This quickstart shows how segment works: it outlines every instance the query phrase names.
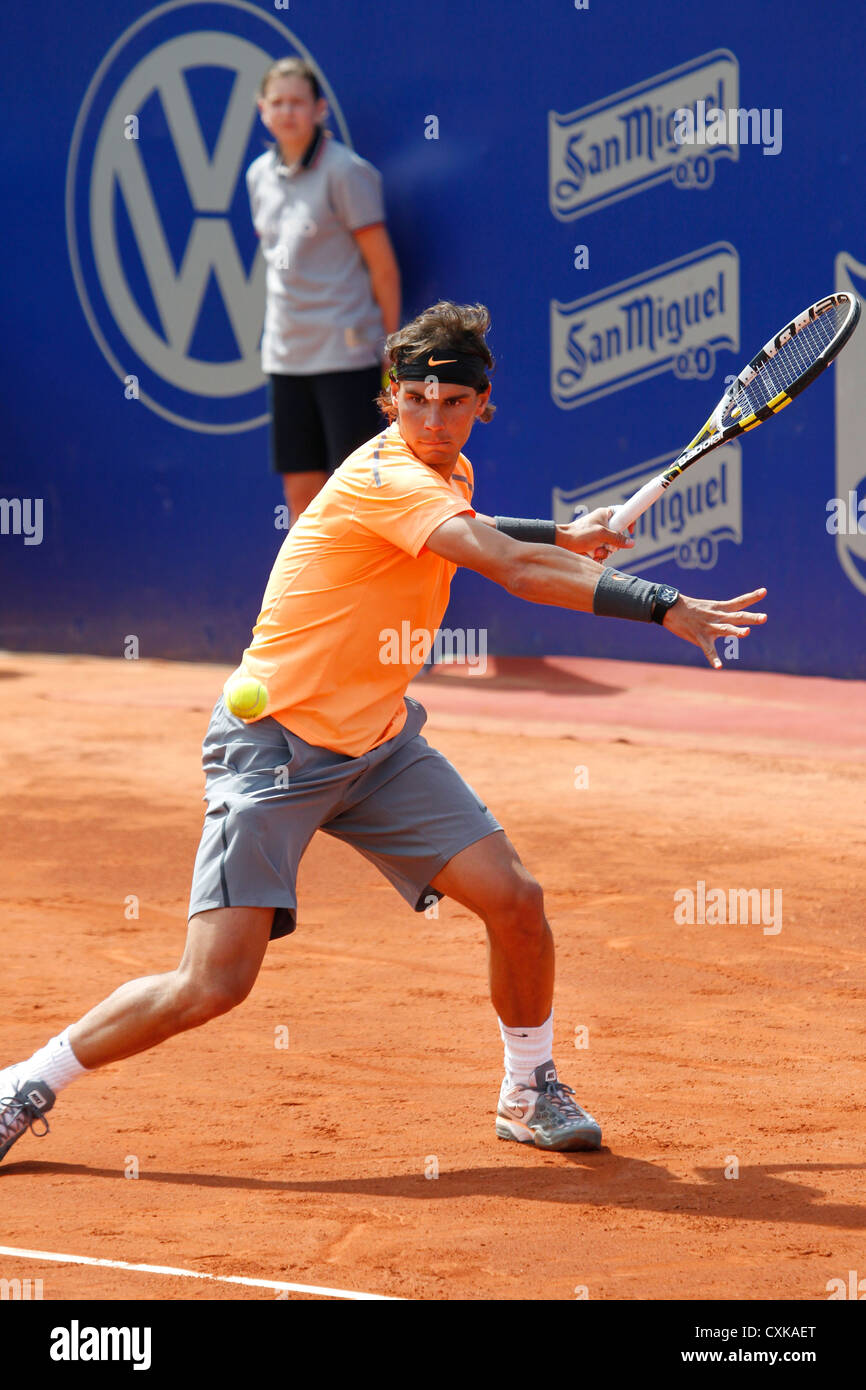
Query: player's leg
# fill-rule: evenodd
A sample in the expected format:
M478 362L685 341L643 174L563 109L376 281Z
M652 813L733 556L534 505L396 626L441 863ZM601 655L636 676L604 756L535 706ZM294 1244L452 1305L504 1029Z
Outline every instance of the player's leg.
M329 472L327 445L313 387L314 378L273 373L269 383L269 401L271 412L270 448L272 470L281 476L291 527L328 479Z
M255 980L269 939L289 934L295 923L297 865L322 813L316 799L306 794L302 777L279 790L275 784L290 763L295 769L301 752L272 717L247 725L229 714L221 697L215 705L203 744L207 811L193 871L185 952L175 971L129 982L29 1058L0 1072L0 1157L40 1114L53 1107L56 1092L89 1070L128 1057L230 1009L246 997Z
M17 1139L51 1108L59 1091L87 1072L147 1050L178 1033L194 1028L235 1007L245 998L254 984L268 943L274 918L274 908L227 907L201 913L190 918L184 955L174 971L129 981L30 1057L0 1072L0 1159Z
M479 916L487 928L490 998L500 1019L507 1025L539 1027L552 1014L555 952L552 933L544 913L542 888L524 866L506 834L502 831L483 838L456 854L430 882L436 891L456 900Z
M138 1054L179 1033L201 1025L237 1006L247 997L257 977L268 944L274 912L270 907L227 907L201 913L190 919L184 953L179 965L172 972L140 978L124 984L69 1029L69 1041L75 1055L85 1069L93 1069Z
M592 1116L573 1100L573 1090L559 1080L554 1062L553 1011L554 953L552 933L544 915L542 891L504 834L487 836L457 853L431 881L431 887L474 911L487 927L491 998L498 1015L505 1054L505 1072L496 1113L496 1136L555 1150L593 1150L601 1146L601 1128Z
M505 1075L497 1117L497 1134L547 1148L597 1148L602 1140L599 1125L571 1099L572 1091L559 1082L553 1062L553 939L544 915L542 890L523 864L500 825L449 761L419 735L426 714L415 700L407 698L407 719L402 733L367 755L368 771L354 782L340 814L320 828L354 846L386 876L416 911L425 912L438 896L451 895L479 916L487 928L491 994L505 1048Z

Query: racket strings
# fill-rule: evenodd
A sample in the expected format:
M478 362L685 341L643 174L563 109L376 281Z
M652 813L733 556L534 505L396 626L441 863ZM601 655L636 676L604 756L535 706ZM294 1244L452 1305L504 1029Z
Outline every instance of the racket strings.
M793 335L759 370L755 378L743 387L732 402L726 414L738 419L752 415L791 386L813 366L836 337L848 316L849 310L846 304L832 306Z

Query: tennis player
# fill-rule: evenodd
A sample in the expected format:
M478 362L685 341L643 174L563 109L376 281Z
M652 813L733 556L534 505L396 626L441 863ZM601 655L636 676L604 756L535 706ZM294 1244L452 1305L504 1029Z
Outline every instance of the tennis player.
M632 621L658 622L679 638L695 643L716 668L715 640L727 635L745 636L765 615L744 612L765 590L720 602L685 597L672 588L604 568L587 555L631 543L605 526L611 509L602 509L569 524L482 516L472 508L473 467L461 451L476 421L492 418L487 310L440 301L388 340L392 379L380 402L391 423L340 465L287 536L274 564L252 640L239 669L266 685L270 703L264 715L249 723L232 716L219 697L203 744L207 810L193 875L186 948L177 969L127 983L32 1056L0 1072L0 1158L28 1127L42 1133L58 1092L79 1076L143 1051L236 1007L253 986L269 942L295 931L297 866L316 829L347 842L380 870L417 913L445 895L474 911L488 931L490 994L504 1044L504 1072L494 1124L497 1136L554 1150L598 1149L602 1129L559 1078L553 1058L554 947L539 885L525 867L500 824L448 760L422 737L426 711L405 691L422 665L446 608L452 576L461 564L529 602ZM386 636L407 624L430 639L397 654Z

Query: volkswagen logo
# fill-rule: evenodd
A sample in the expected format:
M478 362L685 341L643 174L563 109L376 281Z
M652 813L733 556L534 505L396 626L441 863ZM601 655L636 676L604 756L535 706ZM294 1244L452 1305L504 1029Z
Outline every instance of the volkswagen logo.
M246 167L266 148L267 134L257 119L256 98L263 73L277 58L293 56L316 60L279 20L243 0L173 0L150 11L125 30L104 56L86 91L73 131L66 179L66 227L71 267L82 308L99 349L122 383L136 377L140 402L177 426L208 433L234 433L262 426L268 418L260 349L265 293L265 265L252 223L245 182ZM316 64L339 137L352 148L341 109L324 75Z

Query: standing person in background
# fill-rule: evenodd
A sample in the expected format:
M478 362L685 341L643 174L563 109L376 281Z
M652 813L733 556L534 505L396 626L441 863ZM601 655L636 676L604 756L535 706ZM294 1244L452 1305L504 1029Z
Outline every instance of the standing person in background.
M400 273L385 224L381 177L375 168L332 137L324 127L328 110L315 69L298 57L272 64L262 82L257 105L262 121L278 143L252 163L246 175L253 221L267 261L266 304L262 350L262 370L269 376L272 468L282 476L291 526L345 457L383 427L375 401L382 384L384 340L400 326Z

